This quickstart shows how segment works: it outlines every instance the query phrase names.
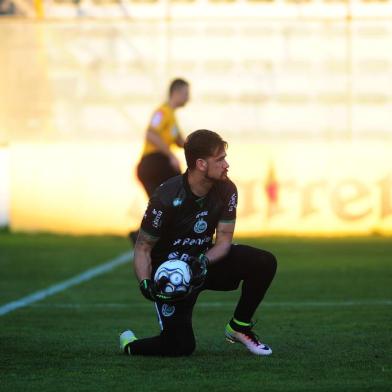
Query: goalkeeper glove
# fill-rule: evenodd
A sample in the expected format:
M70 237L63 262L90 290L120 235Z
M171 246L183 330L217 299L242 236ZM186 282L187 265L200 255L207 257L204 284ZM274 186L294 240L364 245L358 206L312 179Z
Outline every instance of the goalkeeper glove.
M152 279L144 279L140 282L139 287L141 292L143 296L147 299L151 301L155 301L156 291L156 289L154 283L150 280Z
M140 282L139 286L142 294L147 299L154 302L158 301L168 303L170 303L185 299L187 293L179 292L175 292L165 293L160 290L164 287L165 283L162 279L158 282L158 285L154 283L151 279L145 279Z
M191 284L195 285L196 286L200 286L203 284L207 274L207 269L209 264L209 260L207 256L204 254L202 254L197 257L191 256L188 260L192 273L192 277Z

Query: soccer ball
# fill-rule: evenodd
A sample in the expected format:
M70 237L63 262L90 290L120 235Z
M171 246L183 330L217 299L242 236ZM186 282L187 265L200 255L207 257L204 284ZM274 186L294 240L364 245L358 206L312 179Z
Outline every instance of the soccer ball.
M161 290L166 293L177 292L187 292L189 288L192 273L190 268L188 264L181 260L168 260L159 266L154 276L154 280L158 285L161 284L163 286Z

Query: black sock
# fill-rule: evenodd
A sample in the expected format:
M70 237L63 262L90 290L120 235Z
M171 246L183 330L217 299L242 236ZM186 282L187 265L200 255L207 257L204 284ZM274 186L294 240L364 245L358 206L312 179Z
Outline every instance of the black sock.
M264 296L274 277L276 270L276 260L274 256L268 252L253 249L253 252L246 261L247 263L247 274L244 278L241 290L241 296L234 313L234 318L244 323L250 323L255 311L264 297Z

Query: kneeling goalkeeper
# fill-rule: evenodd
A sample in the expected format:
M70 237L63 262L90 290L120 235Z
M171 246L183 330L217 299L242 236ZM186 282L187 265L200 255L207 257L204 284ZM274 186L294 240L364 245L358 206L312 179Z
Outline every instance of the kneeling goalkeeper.
M184 174L170 179L157 188L150 200L141 225L141 229L135 246L134 261L135 272L140 284L140 289L145 298L154 302L162 332L157 336L139 339L129 329L120 335L120 346L124 353L131 355L179 356L191 354L195 348L195 340L192 324L192 312L199 293L204 290L228 291L237 289L242 281L241 294L232 318L225 327L226 338L232 342L240 342L252 353L258 355L269 355L273 352L269 346L261 342L253 330L252 317L263 298L275 275L277 264L275 257L267 251L248 246L232 244L236 217L237 195L236 185L227 177L229 165L226 159L227 144L217 133L207 130L199 130L190 134L183 145L188 169ZM156 269L165 261L170 259L179 259L189 263L193 273L191 291L187 294L161 292L153 280Z

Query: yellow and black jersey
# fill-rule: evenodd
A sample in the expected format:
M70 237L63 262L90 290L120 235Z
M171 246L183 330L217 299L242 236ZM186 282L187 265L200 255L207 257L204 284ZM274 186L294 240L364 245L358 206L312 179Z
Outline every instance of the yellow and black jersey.
M149 128L156 132L168 146L175 144L177 139L179 135L179 130L175 116L174 111L166 102L158 108L153 114L149 126ZM146 139L143 152L143 156L153 153L158 151L158 148L153 144Z

